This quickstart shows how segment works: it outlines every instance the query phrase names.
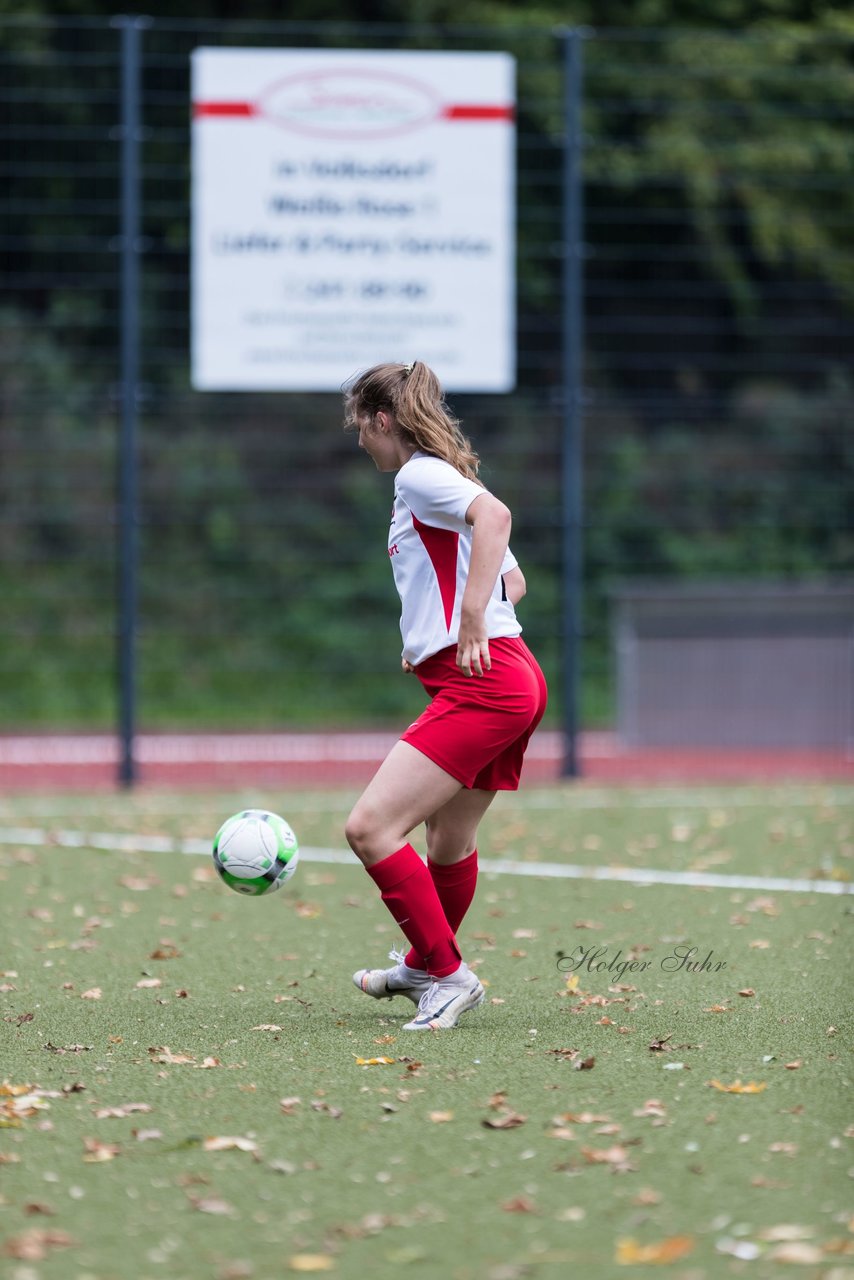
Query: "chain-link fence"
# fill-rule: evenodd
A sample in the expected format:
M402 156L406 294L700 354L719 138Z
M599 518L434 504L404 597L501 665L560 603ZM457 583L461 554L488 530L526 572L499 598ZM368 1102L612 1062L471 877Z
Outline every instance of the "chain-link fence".
M678 579L811 577L852 568L854 259L852 244L852 42L841 35L791 28L759 41L716 32L583 32L584 258L583 650L581 668L584 724L612 723L611 592L618 581L652 576ZM138 612L135 620L139 724L148 727L364 725L397 721L421 705L417 690L400 676L394 593L382 543L390 493L341 428L340 398L327 394L195 393L189 382L189 56L197 46L505 50L518 60L517 382L511 395L456 395L452 402L485 461L484 478L515 512L513 544L530 582L521 613L527 637L548 671L559 716L566 625L566 505L561 485L565 430L564 165L566 134L565 32L377 25L208 23L146 18L141 30L140 386L138 440ZM2 397L0 448L0 719L5 727L107 727L115 719L118 575L117 483L122 321L122 21L2 19L0 31L3 78L2 234L6 286L0 310Z

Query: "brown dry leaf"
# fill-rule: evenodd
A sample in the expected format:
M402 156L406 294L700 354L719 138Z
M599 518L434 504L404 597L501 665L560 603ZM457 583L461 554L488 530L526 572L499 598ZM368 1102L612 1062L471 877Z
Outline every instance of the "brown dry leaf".
M336 1265L334 1258L328 1254L295 1254L288 1259L288 1267L293 1271L305 1273L328 1271L333 1270Z
M7 1256L24 1261L40 1261L46 1258L50 1249L75 1246L78 1242L66 1232L54 1229L41 1229L33 1228L16 1237L12 1237L5 1243L3 1251Z
M650 1117L663 1118L667 1115L665 1104L656 1099L648 1099L641 1108L633 1110L633 1116L639 1118Z
M257 1154L258 1148L258 1143L246 1137L220 1136L213 1136L205 1139L202 1146L205 1151L215 1151L238 1150Z
M154 885L158 883L156 877L136 877L128 875L120 878L118 883L133 892L142 892L150 890Z
M653 1040L648 1046L650 1051L669 1051L668 1041L670 1041L672 1037L672 1032L666 1035Z
M633 1239L617 1240L615 1260L619 1265L646 1264L669 1264L685 1257L692 1252L695 1246L695 1237L688 1235L678 1235L653 1243L642 1245Z
M770 1250L766 1257L770 1260L783 1263L810 1265L818 1264L825 1260L823 1251L819 1246L803 1241L792 1241L777 1245L774 1249Z
M557 1048L546 1051L550 1054L560 1058L564 1058L570 1061L574 1060L578 1055L580 1051L578 1049L562 1048Z
M343 1115L343 1111L322 1099L314 1099L311 1103L312 1110L329 1116L334 1119L338 1119Z
M95 1111L95 1118L99 1119L106 1118L123 1118L134 1113L150 1113L152 1109L151 1105L145 1103L133 1102L114 1107L104 1107Z
M723 1092L737 1094L756 1094L762 1092L766 1087L766 1083L753 1081L742 1084L740 1078L728 1085L724 1084L716 1079L707 1082L707 1086Z
M753 997L756 993L754 989L750 988L745 988L738 991L738 995L742 997Z
M149 1048L148 1052L153 1062L171 1065L194 1064L195 1060L193 1056L185 1053L173 1053L168 1046Z
M295 1108L301 1103L300 1097L292 1096L280 1099L280 1107L283 1114L290 1116L296 1114Z
M100 1000L102 997L102 990L98 987L94 987L80 994L80 998L88 1000Z
M591 1070L595 1065L595 1057L591 1055L584 1059L576 1062L572 1065L574 1070Z
M625 1145L615 1144L610 1147L602 1149L596 1149L588 1147L581 1147L581 1152L587 1162L591 1164L605 1164L609 1166L616 1172L629 1172L635 1170L629 1159L629 1153Z
M106 1143L94 1138L83 1138L86 1153L83 1158L86 1163L99 1163L111 1161L121 1154L121 1149L119 1145L112 1143Z
M566 1112L559 1118L566 1122L583 1124L602 1123L606 1123L610 1122L611 1118L608 1114L593 1113L585 1111L580 1113Z
M454 1119L454 1111L432 1111L428 1113L428 1118L431 1122L436 1124L447 1123Z
M220 1059L214 1056L208 1055L199 1064L195 1064L197 1069L211 1069L219 1067L223 1065Z
M32 1201L24 1204L23 1208L26 1215L31 1216L53 1216L57 1211L49 1205L43 1202Z
M164 943L152 952L149 958L156 960L168 960L181 957L181 951L172 943Z
M392 1065L396 1062L394 1058L384 1056L380 1057L362 1058L355 1055L355 1064L361 1066L386 1065Z
M799 1059L788 1063L784 1064L785 1070L796 1070L800 1068L803 1064L803 1059Z
M661 1202L662 1197L660 1193L653 1189L648 1187L643 1187L632 1199L632 1204L642 1207L647 1207L655 1205Z
M526 1123L527 1117L511 1111L509 1111L504 1114L496 1116L494 1119L487 1117L481 1121L482 1126L490 1129L499 1130L509 1130L520 1126Z
M715 1004L709 1007L705 1007L703 1011L713 1013L723 1013L732 1011L728 1005Z
M758 1234L759 1239L769 1242L784 1242L807 1239L815 1235L814 1228L798 1224L782 1223L761 1230Z
M537 1211L535 1204L530 1198L520 1195L509 1200L501 1204L501 1208L504 1212L513 1213L536 1213Z
M190 1197L190 1203L196 1210L207 1214L221 1216L229 1216L235 1213L233 1206L219 1196L208 1196L206 1197Z

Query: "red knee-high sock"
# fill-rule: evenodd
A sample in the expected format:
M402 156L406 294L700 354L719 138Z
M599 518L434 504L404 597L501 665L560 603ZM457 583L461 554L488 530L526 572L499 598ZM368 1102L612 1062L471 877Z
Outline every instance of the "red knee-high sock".
M448 865L434 863L428 856L427 865L448 923L455 935L474 897L478 875L477 849L471 855L456 863ZM426 968L423 958L413 946L405 958L405 962L410 968L421 969Z
M462 961L452 929L447 919L430 873L412 846L407 844L387 858L366 869L380 890L382 899L413 948L423 960L422 965L432 977L443 977L455 971Z

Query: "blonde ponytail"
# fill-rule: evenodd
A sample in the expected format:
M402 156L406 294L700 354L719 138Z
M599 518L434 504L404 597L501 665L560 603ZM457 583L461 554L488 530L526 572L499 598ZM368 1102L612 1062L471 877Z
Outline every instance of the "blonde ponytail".
M477 480L479 459L470 442L461 430L459 422L447 406L439 379L431 368L420 360L411 365L385 364L376 366L359 375L345 392L346 420L348 426L356 426L360 417L372 416L381 410L392 414L402 437L424 453L441 458L469 479Z

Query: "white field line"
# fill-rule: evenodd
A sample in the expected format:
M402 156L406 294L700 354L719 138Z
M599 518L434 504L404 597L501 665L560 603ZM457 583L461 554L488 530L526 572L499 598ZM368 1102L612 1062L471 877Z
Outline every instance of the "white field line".
M686 887L748 889L770 892L801 892L839 895L854 894L854 884L836 881L729 875L711 873L642 868L591 866L557 863L531 862L508 859L482 859L480 869L483 873L545 878L598 880L642 885L667 884ZM175 839L170 837L144 836L125 833L103 833L35 828L0 828L0 844L39 847L85 848L112 852L171 853L194 856L210 855L211 841L195 838ZM346 851L319 847L305 847L300 850L301 857L310 862L357 866L354 856Z

